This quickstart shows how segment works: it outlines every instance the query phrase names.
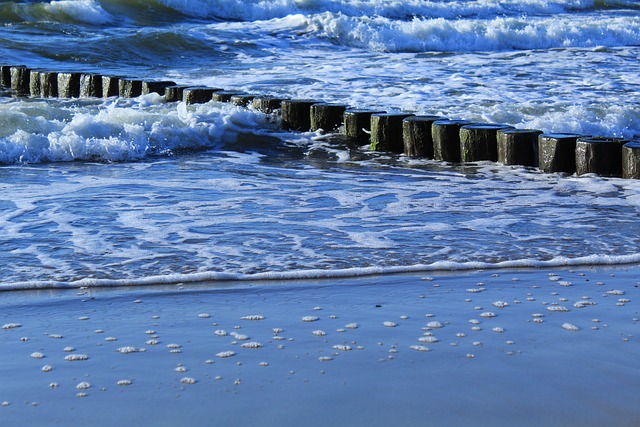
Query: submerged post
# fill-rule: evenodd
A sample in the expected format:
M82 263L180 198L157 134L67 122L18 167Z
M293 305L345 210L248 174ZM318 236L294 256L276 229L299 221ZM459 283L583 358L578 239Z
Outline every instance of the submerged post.
M310 111L310 128L312 131L321 130L328 132L334 132L341 126L344 120L344 113L348 106L343 104L318 103L312 105Z
M30 77L31 69L21 66L15 66L10 68L11 82L11 88L15 95L22 96L28 96L30 92Z
M261 97L257 97L252 100L252 104L253 108L263 113L270 114L281 108L282 99L268 96Z
M575 154L576 148L576 140L587 135L583 135L570 133L551 133L538 135L538 152L539 168L546 173L552 173L561 172L571 174L576 172Z
M376 151L388 151L396 154L400 154L404 152L403 132L403 127L402 123L405 118L413 116L413 114L401 113L376 113L371 116L371 150Z
M618 138L594 137L579 137L576 142L575 159L577 175L593 173L603 176L611 176L618 177L622 176L622 146L629 141Z
M343 115L344 128L344 132L347 137L355 140L360 144L364 144L369 143L370 139L371 121L371 116L374 114L383 114L387 111L365 110L354 109L352 110L346 110Z
M141 93L144 95L152 93L156 93L161 96L165 96L167 87L171 87L176 85L176 83L172 81L143 81L142 84Z
M46 98L53 97L58 97L58 72L39 72L41 96Z
M94 74L82 74L80 78L80 97L86 97L93 98L102 97L103 92L102 83L103 79L102 75Z
M410 157L423 157L432 159L434 155L434 149L432 135L432 123L444 117L428 115L429 116L413 116L405 118L402 123L403 129L404 154Z
M530 129L501 129L497 133L498 162L507 165L537 166L538 161L538 137L543 131Z
M195 104L206 103L212 100L212 96L218 89L206 87L190 87L183 90L183 101L187 104Z
M434 149L434 159L452 163L461 163L460 146L460 128L465 125L469 125L475 123L467 120L453 120L446 119L442 120L437 120L432 123L432 138Z
M112 76L102 76L102 97L106 98L114 96L119 96L119 84L120 78Z
M317 101L305 99L294 99L290 100L283 100L281 104L282 127L287 130L293 130L306 132L309 131L311 126L310 115L311 106L317 102Z
M505 124L484 123L461 126L460 131L460 149L462 162L490 161L497 162L497 132L502 129L513 128Z
M58 73L58 96L61 98L78 98L80 94L80 80L81 74L74 72L64 72L62 73Z
M41 90L40 71L36 70L31 70L30 73L30 81L29 85L30 91L30 95L36 97L40 97L41 95Z
M119 80L119 96L125 98L134 98L142 95L142 81L140 80L127 78L123 78Z
M175 102L183 100L183 96L184 90L191 86L172 85L174 86L169 86L165 88L164 98L166 102Z

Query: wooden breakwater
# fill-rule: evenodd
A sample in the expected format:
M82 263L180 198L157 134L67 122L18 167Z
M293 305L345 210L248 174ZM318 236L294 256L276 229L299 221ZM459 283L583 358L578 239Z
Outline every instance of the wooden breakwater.
M212 101L227 102L243 107L250 107L267 114L279 114L283 129L294 131L312 131L339 132L361 144L369 144L372 150L403 154L407 156L431 159L457 164L490 161L506 165L518 165L537 168L546 173L558 172L581 175L591 173L604 176L640 179L640 142L608 137L561 133L547 133L534 129L516 129L508 124L482 123L436 116L429 116L374 110L352 109L347 105L322 102L310 99L284 99L208 87L179 85L172 81L139 79L119 76L106 76L93 73L59 72L33 69L22 65L1 65L0 70L0 88L8 90L15 96L26 96L48 98L79 98L120 97L131 98L154 92L164 97L167 102L183 101L189 104L204 103Z

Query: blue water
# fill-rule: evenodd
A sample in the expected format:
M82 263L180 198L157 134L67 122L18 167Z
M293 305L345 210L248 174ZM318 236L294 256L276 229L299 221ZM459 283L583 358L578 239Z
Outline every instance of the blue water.
M444 269L639 263L637 215L640 207L640 183L614 178L564 176L490 164L460 166L371 152L367 148L314 133L282 132L276 117L221 103L193 105L166 102L154 93L133 99L57 99L15 98L5 90L0 99L0 290L48 286L168 283L221 279L323 277ZM636 1L393 1L373 0L171 1L11 1L0 3L0 63L57 71L84 71L235 89L253 93L343 102L353 106L505 123L521 128L630 138L640 138L640 18Z

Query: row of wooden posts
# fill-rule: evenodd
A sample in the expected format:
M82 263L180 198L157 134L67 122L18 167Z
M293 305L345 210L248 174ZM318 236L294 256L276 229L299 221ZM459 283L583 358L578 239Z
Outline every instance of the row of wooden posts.
M154 92L164 96L167 102L183 101L188 104L203 103L211 101L229 102L239 106L249 106L268 114L280 112L282 125L287 130L341 132L362 144L369 144L372 150L404 154L411 157L429 158L452 163L468 163L482 161L491 161L503 164L536 167L547 173L560 172L579 175L593 173L598 175L640 179L640 142L614 138L562 133L546 133L531 129L517 129L508 125L447 119L439 116L427 116L371 110L350 109L347 105L327 103L304 99L284 99L252 95L215 88L176 85L173 81L144 80L75 72L57 72L34 70L24 66L0 66L0 88L10 89L14 95L23 96L68 98L120 96L130 98Z

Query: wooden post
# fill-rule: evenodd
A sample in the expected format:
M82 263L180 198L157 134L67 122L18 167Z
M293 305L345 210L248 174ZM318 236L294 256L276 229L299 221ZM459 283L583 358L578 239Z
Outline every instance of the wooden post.
M183 89L183 101L187 104L191 104L206 103L212 100L212 96L217 93L218 89L206 87L191 87Z
M222 91L218 91L213 94L212 99L215 102L227 102L225 103L231 102L231 98L236 95L240 95L243 93L235 91L224 90Z
M344 132L347 137L355 140L360 144L366 144L370 142L371 116L374 114L383 114L387 111L365 110L354 109L352 110L346 110L343 116L344 128Z
M571 133L550 133L538 135L538 157L540 170L546 173L552 173L561 172L571 174L576 173L575 155L577 139L586 135L575 134Z
M174 86L169 86L165 88L164 98L166 102L172 102L183 101L183 96L184 90L191 86L172 85Z
M30 90L30 95L34 97L40 97L41 95L41 90L40 71L35 70L31 70L30 72L30 76L29 80L30 80L29 86Z
M236 95L232 95L229 101L232 105L243 107L247 107L252 101L255 96L254 95L244 94L234 94Z
M603 176L611 176L618 177L622 176L622 146L629 141L617 138L595 137L579 137L576 142L575 158L577 175L593 173Z
M10 68L11 80L11 88L15 95L22 96L28 96L30 92L30 77L31 69L21 66L15 66Z
M141 92L143 95L151 93L156 93L161 96L165 96L167 87L175 86L177 84L172 81L142 81L142 87Z
M102 97L103 93L102 82L103 78L102 75L92 74L82 74L80 78L80 92L79 96L84 97L93 98Z
M463 120L450 120L446 119L434 121L432 125L432 138L434 149L434 159L452 163L461 163L460 144L460 128L465 125L473 124L474 122Z
M334 132L341 126L344 120L344 113L347 109L347 105L341 104L318 103L312 105L310 111L310 129L313 131L322 130L325 132Z
M141 80L126 78L121 78L119 81L119 96L125 98L133 98L142 95L142 82Z
M622 174L623 178L632 179L640 179L640 141L633 141L625 144L622 149Z
M108 76L102 76L102 90L103 88L102 97L106 98L114 96L119 96L119 85L120 77Z
M252 100L252 104L253 108L263 113L270 114L277 110L281 108L282 99L268 96L258 97Z
M80 94L80 78L81 74L74 72L65 72L63 73L58 73L58 96L61 98L78 98Z
M413 114L401 113L379 113L371 115L371 143L370 148L374 151L388 151L398 154L404 153L403 130L402 122L405 118L413 116Z
M500 129L497 133L498 162L507 165L537 166L538 160L538 137L543 131L528 129Z
M39 72L41 96L47 98L52 98L58 97L58 72Z
M484 123L461 126L460 131L460 149L462 162L490 161L497 162L497 132L502 129L513 128L502 124Z
M432 123L443 118L439 116L412 116L404 119L402 123L403 129L404 154L410 157L424 157L432 160L434 153L432 134Z
M0 67L0 87L9 89L12 87L11 80L11 68L14 66L7 65L3 65L1 66ZM24 67L26 66L21 66Z
M305 99L294 99L292 100L283 100L281 104L282 127L286 130L293 130L306 132L310 130L311 123L310 122L310 110L312 105L317 103L317 101Z

